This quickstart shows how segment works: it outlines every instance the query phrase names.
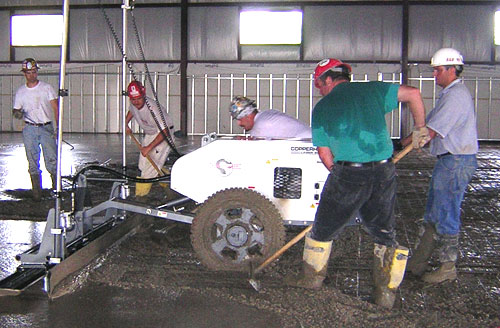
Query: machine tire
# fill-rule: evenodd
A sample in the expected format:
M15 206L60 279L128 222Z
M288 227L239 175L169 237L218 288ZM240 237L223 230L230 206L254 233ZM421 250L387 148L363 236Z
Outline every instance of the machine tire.
M206 200L199 209L196 216L193 220L191 228L191 242L196 254L203 264L213 270L240 271L249 271L250 260L254 266L259 265L283 246L285 238L285 230L280 212L270 200L257 192L249 189L239 188L232 188L217 192Z

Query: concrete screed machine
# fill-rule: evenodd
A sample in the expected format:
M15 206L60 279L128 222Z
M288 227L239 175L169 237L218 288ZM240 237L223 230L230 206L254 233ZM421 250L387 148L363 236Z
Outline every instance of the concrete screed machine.
M43 288L50 296L59 282L88 263L96 255L98 250L108 247L139 224L140 216L127 217L126 213L131 212L191 224L191 241L196 254L204 265L214 270L248 271L249 267L261 264L283 246L285 239L285 225L307 225L313 222L323 186L328 174L310 140L268 140L264 139L242 140L231 138L221 138L214 133L202 137L201 147L177 159L171 168L170 188L180 194L180 198L171 200L166 204L154 207L131 199L128 184L130 179L114 179L109 199L93 207L87 201L89 177L83 173L74 178L74 203L72 211L56 214L54 209L50 210L41 243L28 251L16 257L21 263L14 274L0 282L0 296L18 294L38 280L43 280ZM182 203L194 201L198 205L193 212L183 211Z
M273 254L283 245L285 237L285 225L307 225L313 221L323 186L328 174L310 140L249 140L217 139L213 134L203 147L178 159L172 167L171 188L181 194L201 204L192 222L191 237L193 248L203 264L214 270L248 270L248 261L258 264Z

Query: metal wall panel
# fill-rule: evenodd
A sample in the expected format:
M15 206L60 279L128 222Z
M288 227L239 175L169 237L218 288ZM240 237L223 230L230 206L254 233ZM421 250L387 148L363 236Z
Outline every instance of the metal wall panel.
M75 9L70 11L70 18L71 26L69 30L69 56L71 61L112 60L121 60L121 53L107 24L100 9ZM119 9L106 9L106 13L111 23L120 42L122 38L122 11Z
M401 56L402 28L402 6L313 6L304 8L304 60L318 60L329 57L347 60L399 60Z
M292 45L266 46L258 45L246 45L241 47L241 56L242 60L293 60L297 61L300 60L300 46Z
M144 55L147 60L174 60L180 58L180 8L161 7L163 8L138 8L133 10L133 15L128 15L128 38L127 57L132 60L143 60L133 23L133 18L135 18L138 33ZM122 10L106 8L104 12L100 9L74 9L70 11L70 60L75 61L102 60L100 61L121 60L121 52L105 19L104 13L106 14L122 47Z
M9 61L10 59L10 13L7 11L0 11L0 61Z
M146 59L151 61L160 60L175 60L180 58L180 47L181 49L180 32L180 8L161 7L157 8L137 8L133 10L133 17L135 17L137 28L144 53ZM129 37L128 53L130 60L143 60L138 45L132 18L129 19L128 33Z
M188 12L188 28L189 60L238 60L237 48L237 43L239 32L239 9L236 7L198 7L190 8Z
M232 5L188 6L188 61L208 61L267 60L280 61L319 60L326 57L340 58L347 61L384 62L390 61L399 62L402 54L403 6L392 3L371 5L364 2L347 4L309 5L304 1L304 31L302 48L277 46L264 47L258 46L240 48L238 44L238 24L240 3ZM457 47L468 61L490 62L497 55L492 53L493 16L494 7L488 4L470 5L443 4L439 5L413 4L409 1L409 61L427 61L438 48L445 46ZM121 59L121 54L98 6L98 2L88 0L80 3L93 4L95 8L70 9L69 46L69 61L117 61ZM158 3L158 7L137 7L133 11L138 23L138 29L147 59L153 61L180 61L180 4L164 7L165 2L143 1L149 4ZM19 61L30 56L45 61L59 61L59 47L19 47L15 49L14 58L9 58L10 50L5 36L0 41L0 59ZM103 5L113 3L116 7L105 9L121 43L122 27L122 16L121 1L104 1ZM28 1L27 9L19 10L15 13L61 13L58 9L42 10L40 6L57 3L57 1ZM141 59L129 19L129 59ZM2 6L0 12L4 16L2 33L7 33L9 7ZM29 5L39 4L35 9L29 9ZM19 5L27 1L19 0ZM276 6L284 4L277 1Z
M493 34L493 15L492 6L485 5L465 6L437 5L433 6L418 5L414 6L410 6L409 39L409 61L428 61L435 51L443 47L450 47L455 48L461 52L466 61L490 61L492 48Z

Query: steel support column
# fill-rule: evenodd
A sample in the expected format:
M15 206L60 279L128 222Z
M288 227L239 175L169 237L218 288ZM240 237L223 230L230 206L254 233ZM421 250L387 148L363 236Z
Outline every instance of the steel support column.
M188 103L187 105L188 96L187 92L188 88L187 75L188 53L188 0L181 0L181 48L180 77L180 128L183 135L187 135L187 123Z
M408 85L409 66L408 68L409 29L409 5L408 0L403 0L402 27L402 56L401 60L402 84ZM411 133L410 118L408 106L405 103L401 108L401 116L400 137L403 138Z

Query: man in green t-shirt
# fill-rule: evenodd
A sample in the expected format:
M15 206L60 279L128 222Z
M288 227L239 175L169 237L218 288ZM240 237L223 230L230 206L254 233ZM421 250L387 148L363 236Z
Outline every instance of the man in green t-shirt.
M402 280L409 249L398 245L395 239L394 226L394 212L396 189L396 180L395 167L391 160L393 148L386 124L385 115L398 107L398 102L407 102L415 123L414 140L414 147L418 148L424 145L428 138L428 131L425 127L425 109L419 90L415 88L391 83L377 82L350 82L351 66L336 59L325 59L317 65L314 75L314 82L323 97L314 108L312 118L312 132L313 144L317 146L319 157L330 173L323 189L312 232L306 239L304 251L302 272L298 276L286 278L290 285L308 288L320 288L325 277L333 240L337 239L344 228L351 218L359 213L362 223L374 239L374 297L375 303L391 309L395 300L395 292Z

